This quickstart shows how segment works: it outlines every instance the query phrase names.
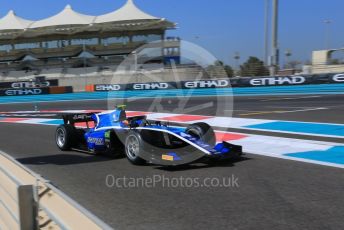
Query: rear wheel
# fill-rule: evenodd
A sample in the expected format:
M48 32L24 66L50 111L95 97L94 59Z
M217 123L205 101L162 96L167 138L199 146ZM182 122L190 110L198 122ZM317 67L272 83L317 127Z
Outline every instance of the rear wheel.
M132 131L134 132L130 132L126 138L125 143L125 151L127 158L132 164L137 165L142 165L146 162L141 158L139 157L140 151L143 151L143 142L141 137L139 133Z
M74 143L75 135L75 129L73 126L69 125L61 125L56 129L55 138L57 146L63 151L67 151L70 150Z
M196 123L188 126L185 132L190 135L201 140L206 143L212 146L215 146L216 142L215 132L211 126L205 123L201 122L200 123Z

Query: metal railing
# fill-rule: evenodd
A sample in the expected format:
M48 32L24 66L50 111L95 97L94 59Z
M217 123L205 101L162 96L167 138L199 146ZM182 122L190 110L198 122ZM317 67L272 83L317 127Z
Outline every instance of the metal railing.
M46 180L20 164L7 154L0 152L0 229L21 230L46 229L99 229L113 229L106 224L52 185Z

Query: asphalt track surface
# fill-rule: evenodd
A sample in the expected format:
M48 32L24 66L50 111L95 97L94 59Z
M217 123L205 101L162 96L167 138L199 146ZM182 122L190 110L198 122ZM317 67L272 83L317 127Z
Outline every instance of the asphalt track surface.
M61 109L65 110L86 109L113 109L114 104L126 104L129 110L140 111L165 112L222 116L230 116L248 118L299 121L333 123L344 123L343 112L344 114L344 95L295 95L291 96L239 96L234 98L226 97L198 97L186 99L180 98L168 98L152 100L153 99L140 99L112 100L109 102L105 100L46 102L40 103L6 104L0 104L0 112L11 111L33 111L36 106L38 110L56 110Z
M238 162L229 161L216 165L208 165L200 164L172 169L153 166L132 166L126 159L109 156L92 156L74 152L60 153L54 142L54 126L45 126L1 123L0 128L0 149L8 153L33 170L51 181L59 188L114 228L121 229L344 229L344 175L342 169L247 154L244 159ZM234 116L238 117L339 123L343 123L344 96L316 96L258 97L239 97L234 99ZM237 183L230 187L199 187L195 188L177 187L164 187L160 182L153 188L122 188L106 185L106 179L108 175L118 178L142 178L165 177L174 180L179 177L198 179L202 182L204 178L237 178ZM39 109L45 110L54 109L108 109L106 101L94 101L92 102L63 102L38 104ZM214 107L226 108L221 101L211 98L195 98L186 104L185 109L214 101ZM16 104L14 105L0 105L0 111L32 110L35 104ZM129 110L146 110L151 104L149 100L127 102ZM228 115L228 110L219 114L213 111L222 111L209 108L201 108L193 114L214 115ZM167 99L162 102L166 111L173 112L179 99ZM317 110L306 110L321 108Z

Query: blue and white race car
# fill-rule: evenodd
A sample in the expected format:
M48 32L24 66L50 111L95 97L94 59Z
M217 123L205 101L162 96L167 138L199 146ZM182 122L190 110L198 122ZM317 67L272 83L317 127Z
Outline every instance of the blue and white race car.
M64 124L57 128L55 136L57 146L63 151L73 150L91 153L101 153L106 152L115 154L124 152L128 160L135 165L141 165L147 163L166 166L174 166L187 164L213 159L239 158L242 154L242 147L225 142L216 144L215 135L214 131L207 123L197 123L184 127L175 127L159 121L148 121L146 116L127 117L125 109L125 106L118 106L114 111L105 113L81 114L67 114L63 115ZM86 122L87 128L77 128L76 124L80 122ZM93 129L88 126L91 122L95 124Z

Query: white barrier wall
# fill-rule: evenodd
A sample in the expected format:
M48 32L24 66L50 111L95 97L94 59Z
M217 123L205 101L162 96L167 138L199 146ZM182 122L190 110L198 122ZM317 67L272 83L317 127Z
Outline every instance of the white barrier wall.
M112 229L60 191L43 178L21 165L5 153L0 152L0 229L18 230L47 229L68 229L72 230L77 229Z
M0 81L19 81L33 79L37 76L44 76L48 79L59 79L60 86L73 86L75 92L84 91L86 85L107 84L119 84L157 82L171 82L209 79L209 76L201 69L196 67L171 69L158 69L146 71L139 71L132 75L136 76L128 78L128 73L117 71L117 66L110 66L109 68L101 71L96 67L81 68L62 70L64 69L58 69L42 70L39 74L32 72L15 71L11 72L6 75L0 75ZM212 76L212 78L223 78L223 75L219 76Z

